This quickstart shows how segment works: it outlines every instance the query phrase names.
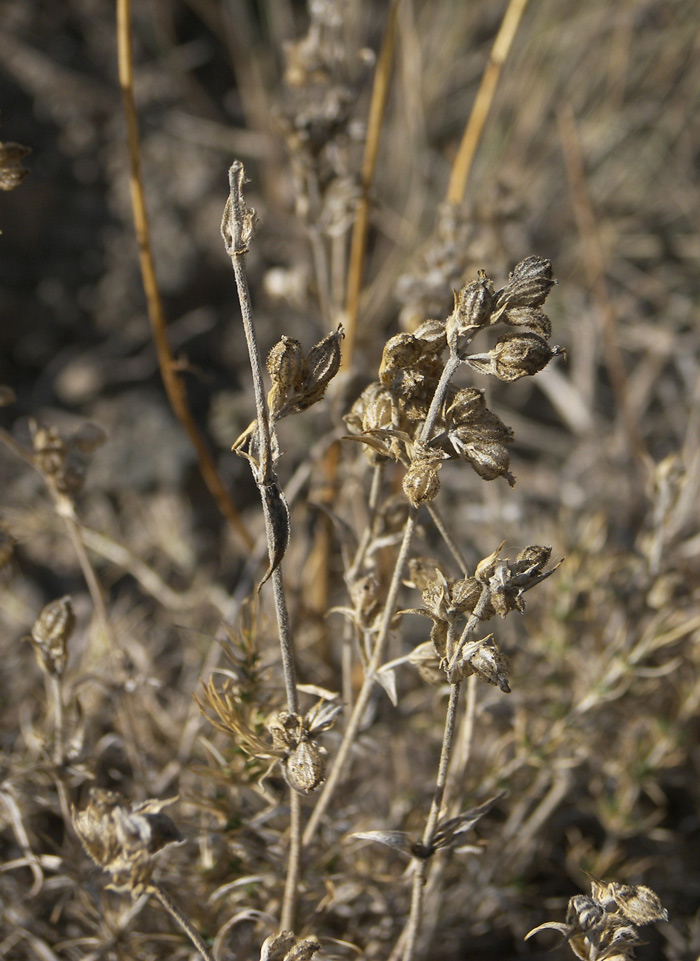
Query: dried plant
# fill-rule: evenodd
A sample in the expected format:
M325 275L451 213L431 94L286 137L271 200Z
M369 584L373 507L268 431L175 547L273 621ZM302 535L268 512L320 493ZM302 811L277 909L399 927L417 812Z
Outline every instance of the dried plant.
M694 891L700 697L698 338L695 327L694 116L696 14L689 4L610 5L456 4L335 0L116 4L116 11L81 0L50 6L3 0L0 57L8 90L2 133L34 145L31 178L19 143L0 144L3 204L0 496L0 953L13 961L181 961L195 950L208 961L476 960L530 956L553 930L561 953L590 961L687 960L700 954Z

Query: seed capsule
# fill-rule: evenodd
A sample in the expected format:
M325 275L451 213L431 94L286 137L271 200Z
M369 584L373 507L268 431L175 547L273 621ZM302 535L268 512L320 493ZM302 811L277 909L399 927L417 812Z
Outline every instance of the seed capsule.
M32 628L31 636L40 666L49 674L57 678L63 674L67 659L67 643L74 630L75 620L70 596L66 596L53 601L44 607Z
M289 753L284 766L285 777L290 787L300 793L309 794L324 781L326 768L325 751L317 746L313 741L303 740Z

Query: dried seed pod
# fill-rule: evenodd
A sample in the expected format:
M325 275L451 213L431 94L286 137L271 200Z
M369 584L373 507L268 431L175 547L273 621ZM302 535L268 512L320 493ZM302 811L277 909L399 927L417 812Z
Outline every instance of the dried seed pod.
M502 315L500 319L505 323L511 326L524 327L529 327L536 333L548 340L552 332L552 327L551 322L547 316L540 308L530 307L509 307Z
M53 677L59 678L63 673L67 660L67 645L75 626L75 618L72 608L72 598L67 595L51 602L42 609L32 628L31 637L40 667Z
M341 343L345 336L342 325L338 325L337 330L329 334L312 348L305 360L305 366L306 370L300 392L301 396L296 406L300 410L305 410L322 398L328 385L340 368L341 356Z
M605 918L605 910L597 901L592 898L582 895L578 895L570 898L567 909L566 921L567 925L577 925L583 932L589 932L601 924Z
M445 673L440 666L440 659L437 654L434 644L429 641L421 644L412 650L408 656L408 660L411 665L416 668L422 679L427 683L435 686L445 684Z
M430 587L435 579L436 571L438 564L433 558L417 557L409 559L408 566L408 577L404 580L404 584L409 587L423 591Z
M420 324L413 332L413 337L420 343L423 356L440 355L445 349L447 345L445 322L435 319L429 319Z
M163 800L150 799L133 805L119 793L92 788L90 792L90 802L84 811L72 810L72 823L84 849L90 858L111 876L110 889L128 891L136 898L147 888L152 872L152 856L167 845L182 840L182 836L170 817L162 813L162 809L176 801L176 797Z
M278 751L287 752L298 744L302 736L304 728L303 718L298 714L282 710L274 714L267 722L267 727L272 737L274 749Z
M319 747L312 740L302 740L289 753L284 764L285 779L291 788L298 792L306 795L316 789L325 779L326 759L326 753L324 749Z
M480 599L483 587L474 577L466 577L454 583L451 590L451 599L453 608L460 614L471 613Z
M382 610L382 599L380 595L380 584L374 573L356 579L351 585L349 591L353 606L357 625L363 630L370 629L375 620Z
M553 357L565 354L565 349L557 345L550 347L546 340L538 334L529 332L507 333L500 338L492 350L484 354L473 355L463 358L469 365L483 373L495 375L499 379L506 382L511 382L526 376L531 376L544 369Z
M533 575L541 572L549 561L551 556L552 550L551 546L530 545L522 550L517 556L515 561L512 565L512 573L515 575Z
M300 387L304 374L304 361L301 343L297 340L283 335L270 351L267 360L267 369L272 381L272 387L268 396L268 403L272 419L278 419L285 406L290 395Z
M297 941L284 957L283 961L309 961L316 952L320 950L321 945L316 937L312 936L311 937Z
M296 941L293 931L283 931L278 934L269 936L263 943L261 950L259 961L284 961L287 952L292 948Z
M498 292L495 302L496 310L518 307L538 307L542 305L556 282L552 277L552 265L550 260L533 255L518 263L510 274L508 282L504 288Z
M454 308L446 322L446 340L452 354L460 355L478 330L489 322L493 305L494 293L493 285L484 270L478 270L478 279L464 286L454 297Z
M509 472L510 460L509 452L503 443L487 439L480 439L471 428L461 426L449 431L448 438L460 458L466 460L477 474L483 479L489 481L503 476L512 488L515 484L515 477ZM507 434L505 441L510 442L511 435Z
M410 465L403 479L402 488L405 495L414 508L431 501L439 494L440 487L439 470L441 465L439 461L435 461L420 459Z
M497 686L505 693L510 693L509 678L508 674L509 668L509 662L507 656L501 652L491 635L484 640L476 652L464 660L464 664L469 670L467 675L473 673L483 680L492 685Z
M385 345L379 370L379 379L384 386L391 389L396 386L397 379L404 370L416 364L422 356L422 346L412 334L403 332L393 336Z
M34 462L38 470L47 477L57 477L63 469L67 455L67 446L64 440L55 428L49 428L32 421L30 425L34 455Z
M447 579L437 567L434 571L433 576L422 591L422 599L425 606L431 616L439 620L446 621L453 620L450 590L453 582Z

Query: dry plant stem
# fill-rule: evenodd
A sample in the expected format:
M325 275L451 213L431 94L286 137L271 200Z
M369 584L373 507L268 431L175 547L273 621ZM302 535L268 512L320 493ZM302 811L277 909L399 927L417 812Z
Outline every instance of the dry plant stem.
M381 462L375 465L373 470L368 501L369 516L367 525L362 536L351 565L346 575L346 581L348 585L352 584L363 566L367 550L371 542L372 538L385 470L385 461Z
M280 930L293 930L294 926L298 884L301 870L302 830L302 813L301 796L296 792L290 789L290 842L287 871L280 923Z
M351 564L345 577L346 583L350 589L363 566L367 550L372 540L385 470L385 462L381 461L374 466L368 500L369 518ZM354 696L352 686L353 652L353 625L347 620L344 627L343 644L341 655L342 689L343 702L347 711L352 708Z
M50 691L50 697L53 702L55 735L53 757L54 763L58 769L63 765L63 702L60 678L51 675L47 678Z
M141 171L140 143L133 87L133 67L131 37L131 0L117 0L117 30L119 75L127 133L130 167L130 191L133 215L139 250L140 265L149 316L161 374L170 405L183 426L197 454L201 474L222 513L248 549L254 547L254 541L244 525L218 474L213 460L190 412L183 384L177 373L176 364L168 341L164 310L157 281L152 253Z
M420 443L424 445L428 443L434 426L439 414L448 387L452 377L462 362L454 355L450 355L441 375L441 377L432 399L428 414L422 428L420 436Z
M401 547L398 555L387 595L380 627L375 643L371 658L366 668L363 683L354 706L331 770L309 820L303 838L304 847L310 844L342 776L346 771L351 749L368 705L376 680L376 673L381 665L390 631L401 582L402 574L407 561L411 543L416 524L417 509L411 506L405 527Z
M450 759L455 731L460 689L460 682L450 686L450 693L445 722L440 760L434 793L430 811L422 839L423 849L430 850L435 833L446 787ZM413 880L411 906L403 954L403 961L412 961L415 951L422 915L424 887L430 858L416 858Z
M225 213L222 233L230 232L229 252L234 272L253 380L257 420L258 448L257 455L260 461L253 466L255 479L261 493L270 562L273 563L275 550L274 523L264 491L265 487L275 482L270 421L264 388L261 364L245 267L245 256L249 237L244 236L244 225L248 216L243 195L245 172L242 164L235 160L229 170L229 211ZM271 575L288 709L291 714L298 714L299 708L295 662L282 571L279 565ZM281 924L282 930L293 927L301 859L301 806L299 797L290 788L290 843Z
M370 660L366 668L362 686L352 712L332 768L307 825L303 840L305 846L310 843L346 768L351 748L368 704L376 679L376 674L383 660L403 574L416 524L417 508L410 507L402 542L396 562L386 599L381 623ZM452 376L462 362L457 358L451 355L444 368L421 432L420 443L427 443L437 418Z
M461 721L454 752L450 762L445 800L448 816L456 816L457 810L452 808L458 800L458 789L464 782L472 747L478 688L478 680L476 675L471 675L467 681L466 707Z
M374 178L382 126L387 101L396 37L400 0L392 0L386 29L378 59L371 99L361 177L361 197L358 204L352 233L346 302L345 345L341 367L348 368L352 362L356 337L358 311L368 227L371 185Z
M151 890L164 908L178 925L182 929L205 960L206 961L214 961L213 956L202 938L190 922L181 912L177 906L163 888L157 884L151 884Z
M272 467L270 426L263 381L262 367L253 318L252 308L245 267L245 256L247 249L247 242L243 237L244 222L246 210L243 195L243 185L245 181L245 171L241 161L234 161L229 170L229 189L230 219L228 223L232 233L230 255L236 283L253 382L257 421L260 443L260 474L263 481L267 480Z
M445 201L456 206L462 202L473 161L493 100L503 66L508 56L520 21L527 4L527 0L510 0L494 43L453 165Z
M438 509L434 503L426 503L426 507L434 524L457 563L463 576L467 576L469 572L468 566L459 546L452 536L450 531Z
M57 512L63 519L86 582L104 639L114 649L118 648L117 641L110 623L102 589L96 572L85 547L80 526L75 515L73 505L63 497L54 497Z

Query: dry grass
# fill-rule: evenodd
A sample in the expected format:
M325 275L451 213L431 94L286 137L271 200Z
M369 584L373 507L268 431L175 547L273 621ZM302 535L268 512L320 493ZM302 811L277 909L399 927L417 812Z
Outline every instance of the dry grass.
M511 384L461 369L456 383L485 388L489 408L515 430L509 464L518 486L484 481L463 462L443 465L438 506L470 572L504 540L511 560L529 544L550 544L565 564L527 596L527 611L487 623L510 660L508 697L496 686L464 682L447 800L455 812L488 807L458 849L432 858L415 957L479 960L544 957L555 935L523 936L541 923L566 920L568 900L590 889L587 876L654 889L671 921L643 929L637 958L695 961L700 955L698 844L700 695L698 327L700 84L697 8L691 0L528 4L501 72L456 221L443 208L451 170L506 4L400 2L373 178L361 176L374 69L391 4L345 3L330 78L298 53L284 84L283 46L309 29L304 5L282 0L134 4L134 69L145 199L169 342L191 413L254 547L227 525L201 476L192 447L167 402L151 337L134 235L113 4L98 0L45 4L0 0L1 135L31 173L2 201L0 378L17 396L2 412L0 528L0 955L12 959L153 959L190 957L193 948L147 891L152 882L171 895L217 959L256 959L284 913L300 938L319 937L322 958L394 959L413 896L402 851L354 838L355 833L401 831L425 839L450 687L428 686L408 663L396 667L397 706L377 684L369 692L338 791L307 830L321 787L291 796L286 782L326 764L307 749L327 717L308 716L321 691L341 692L347 711L318 734L330 771L364 682L362 665L346 643L347 573L371 514L371 468L341 419L376 373L389 337L452 310L452 292L485 268L499 288L515 264L533 252L552 260L557 281L546 308L568 360ZM344 319L353 219L364 197L368 218L352 365L334 378L322 404L280 421L277 477L291 509L291 537L282 568L296 663L300 721L288 722L290 687L281 670L272 583L255 592L268 562L262 510L248 464L229 450L257 413L231 269L218 232L233 157L247 166L246 196L261 218L246 264L262 358L284 333L308 351ZM91 863L71 826L71 806L84 812L93 786L132 798L109 808L114 828L179 794L168 813L185 839L130 875L109 851ZM371 555L384 603L406 515L401 465L387 465L381 499L395 492L399 506L381 510ZM461 570L421 507L412 548L458 578ZM386 637L385 662L429 639L430 620L407 615ZM285 892L291 799L307 834L293 900ZM332 142L314 151L299 141L299 120L324 103L330 112ZM76 620L63 673L55 610L31 633L43 607L70 595ZM402 585L396 606L419 609L421 594ZM154 847L174 838L165 819ZM137 897L106 889L115 878ZM267 942L271 960L290 948Z

